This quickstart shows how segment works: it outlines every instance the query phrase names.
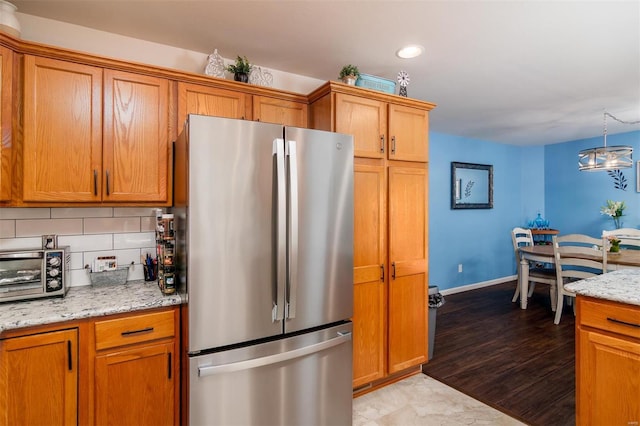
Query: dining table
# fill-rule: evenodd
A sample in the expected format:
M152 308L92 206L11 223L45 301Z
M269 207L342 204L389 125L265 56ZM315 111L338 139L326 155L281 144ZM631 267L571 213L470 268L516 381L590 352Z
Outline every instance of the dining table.
M529 246L524 246L519 248L520 258L518 275L520 290L520 295L527 295L528 291L530 262L533 262L554 265L554 253L552 245L533 245ZM626 269L640 269L640 250L627 249L623 249L615 253L607 252L607 271ZM521 309L527 309L527 297L520 297Z

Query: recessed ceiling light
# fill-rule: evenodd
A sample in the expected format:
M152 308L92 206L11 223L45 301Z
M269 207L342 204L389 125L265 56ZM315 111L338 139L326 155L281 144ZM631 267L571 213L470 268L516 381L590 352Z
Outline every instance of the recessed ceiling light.
M408 45L398 50L396 53L397 56L404 59L414 58L422 54L424 50L423 46L417 45Z

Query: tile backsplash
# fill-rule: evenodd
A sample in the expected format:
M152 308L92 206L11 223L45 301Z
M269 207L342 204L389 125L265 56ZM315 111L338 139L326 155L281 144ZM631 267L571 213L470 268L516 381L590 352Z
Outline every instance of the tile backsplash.
M148 253L155 257L155 218L156 208L118 207L101 207L97 208L0 208L0 250L26 249L41 248L43 234L58 234L58 246L69 246L71 257L69 286L79 286L91 284L84 265L93 265L93 260L99 256L115 255L119 266L134 265L129 269L128 280L144 279L143 268L139 260Z

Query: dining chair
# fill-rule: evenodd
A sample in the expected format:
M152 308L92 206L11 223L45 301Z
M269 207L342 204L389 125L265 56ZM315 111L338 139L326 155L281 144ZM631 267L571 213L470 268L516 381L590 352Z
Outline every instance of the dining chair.
M557 282L555 270L550 268L546 268L530 262L529 267L529 289L527 297L531 297L535 287L535 283L548 284L550 287L550 297L552 310L554 310L556 305L556 298L557 292L556 288ZM515 227L511 232L514 251L517 264L518 276L518 282L511 302L516 302L520 294L520 258L519 247L533 245L534 241L530 229Z
M570 234L562 236L553 236L552 241L557 279L557 303L555 313L554 324L559 324L563 309L564 296L575 297L576 294L566 289L563 284L580 280L607 272L607 251L602 246L603 240L599 238L595 238L581 234ZM575 303L574 305L574 315L575 313Z

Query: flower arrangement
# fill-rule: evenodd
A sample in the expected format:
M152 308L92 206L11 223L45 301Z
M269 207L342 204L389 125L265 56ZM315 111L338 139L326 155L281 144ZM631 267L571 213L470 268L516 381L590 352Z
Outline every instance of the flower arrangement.
M607 205L602 207L601 206L601 214L610 216L613 220L616 228L617 229L621 228L621 218L624 214L624 209L625 211L626 206L624 201L617 201L607 200Z
M620 248L619 243L620 245L621 240L614 236L609 236L607 237L609 244L609 251L613 253L619 252Z

